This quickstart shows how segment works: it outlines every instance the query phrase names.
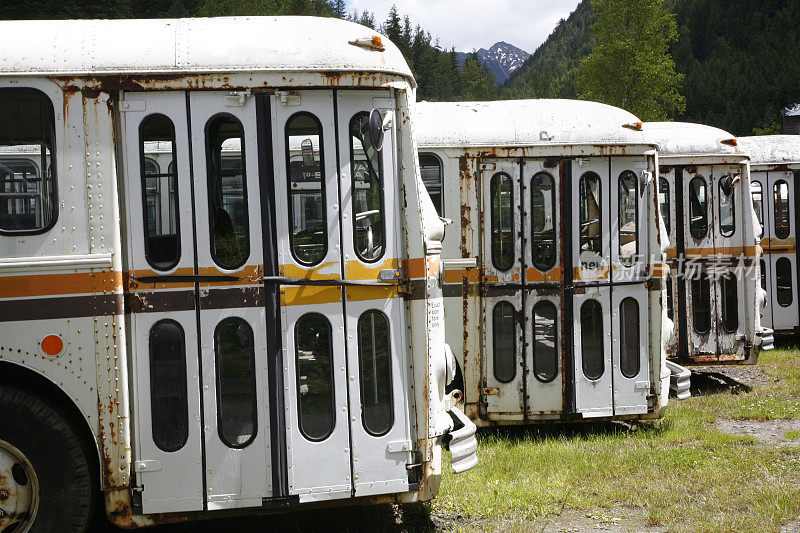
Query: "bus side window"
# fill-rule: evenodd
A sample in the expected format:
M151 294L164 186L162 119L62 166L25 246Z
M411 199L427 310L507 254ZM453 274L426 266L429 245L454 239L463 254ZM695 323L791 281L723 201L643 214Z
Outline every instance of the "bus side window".
M289 196L290 228L290 242L292 253L299 263L310 266L320 263L327 254L327 236L324 161L322 127L317 117L307 112L301 112L294 115L288 120L285 133L287 151L286 155Z
M368 130L367 121L370 114L363 112L354 116L350 122L351 140L350 152L351 160L353 220L355 251L359 258L366 262L375 262L383 256L385 248L385 225L383 191L384 181L381 151L376 151L370 146L366 154L359 138Z
M788 307L793 302L792 274L791 261L785 257L780 257L775 264L776 282L776 298L779 305L783 307Z
M667 315L670 320L674 320L673 299L673 290L672 275L671 273L666 276L667 305Z
M543 300L536 303L533 308L533 357L534 373L537 380L547 383L555 379L558 373L558 342L557 311L555 306L551 301Z
M490 185L491 201L491 245L492 263L498 270L507 271L514 265L514 230L513 211L514 199L512 184L512 179L508 174L498 173L491 177Z
M591 380L597 380L604 374L605 366L603 339L603 315L600 303L596 300L591 299L584 302L581 307L580 313L582 368L585 377Z
M721 235L725 237L731 237L735 231L735 214L734 191L734 187L730 185L726 186L726 183L730 184L731 178L729 175L720 178L718 188L719 220L719 230Z
M539 271L547 271L553 268L556 262L555 203L555 183L553 177L548 172L539 172L531 178L531 243L532 263Z
M765 262L762 258L760 261L760 275L761 285L762 289L767 290L766 273L766 267Z
M664 178L659 178L659 200L660 204L659 207L668 237L671 233L670 206L670 188L668 180Z
M180 230L178 216L179 208L177 177L174 163L176 159L175 130L172 122L166 115L154 114L143 119L139 128L142 189L145 218L144 231L145 255L148 262L155 270L168 270L176 266L180 258ZM160 166L154 157L159 157L162 153L166 154L166 172L162 172Z
M624 265L629 266L637 262L638 250L638 206L639 196L637 192L638 188L636 175L631 171L627 170L620 174L618 181L618 240L620 261Z
M1 88L0 93L0 151L4 154L0 162L0 233L13 234L33 234L45 232L55 224L57 216L56 162L54 140L55 123L53 107L49 98L41 91L24 88Z
M593 172L587 172L580 179L579 185L580 233L580 252L592 252L600 256L603 254L602 247L603 235L602 235L601 182L600 176Z
M310 441L322 441L329 437L333 432L335 426L333 373L332 332L330 323L324 315L317 313L309 313L302 316L297 322L295 328L296 365L299 423L300 432Z
M257 431L257 398L256 394L254 338L251 326L241 318L232 317L222 320L216 327L214 336L216 361L218 410L218 428L220 439L232 448L244 448L255 439Z
M754 209L760 226L760 232L756 237L762 238L764 231L764 221L762 184L756 180L751 183L751 192Z
M375 310L370 310L361 315L358 322L359 352L361 388L362 422L368 433L375 436L385 435L391 428L393 424L393 414L390 337L389 321L382 312Z
M782 180L778 180L774 185L773 193L774 197L774 218L775 236L780 239L788 238L790 231L789 189L786 181Z
M430 198L436 209L437 213L440 217L444 217L443 188L443 166L439 157L433 154L427 153L419 153L419 161L422 179Z
M728 272L724 277L720 278L720 283L722 291L722 325L724 330L729 333L735 332L738 328L738 305L737 282L737 278L733 272Z
M501 301L494 306L493 313L493 340L492 338L494 377L501 383L509 383L516 377L516 314L513 306L510 302Z
M691 281L692 314L693 320L693 327L696 332L700 334L705 334L709 332L711 327L710 302L711 285L705 272L701 272L699 278Z
M210 230L212 259L222 268L231 270L243 266L249 257L249 227L246 184L244 131L240 121L231 115L221 114L210 119L206 127L206 144Z
M638 375L640 371L640 333L639 304L637 300L631 297L627 297L621 301L619 310L621 334L619 339L620 345L620 365L621 373L627 378L632 378Z
M151 329L149 340L150 391L152 430L153 442L164 452L173 452L182 448L188 440L188 402L185 339L184 331L175 320L165 319L154 324Z
M708 232L708 219L706 182L702 176L697 175L690 181L689 188L690 235L696 239L701 239L705 238Z

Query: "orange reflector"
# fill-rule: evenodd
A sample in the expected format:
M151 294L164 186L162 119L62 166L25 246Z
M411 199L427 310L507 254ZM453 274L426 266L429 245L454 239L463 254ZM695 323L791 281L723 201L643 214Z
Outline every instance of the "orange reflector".
M63 341L59 335L51 334L46 336L42 339L41 346L42 350L46 355L51 356L56 356L60 354L63 349L64 345Z

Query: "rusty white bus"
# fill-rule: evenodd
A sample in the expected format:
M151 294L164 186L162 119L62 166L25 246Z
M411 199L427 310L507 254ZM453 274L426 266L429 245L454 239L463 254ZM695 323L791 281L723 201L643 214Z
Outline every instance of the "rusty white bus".
M762 256L760 260L761 286L765 292L765 304L761 316L762 324L780 334L797 333L800 328L800 320L798 302L798 253L796 245L798 202L796 188L800 180L800 135L773 135L771 136L739 137L739 148L750 157L750 172L753 204L759 224L756 231L762 250Z
M717 128L691 123L664 122L644 124L644 132L648 140L658 145L659 177L658 186L661 211L671 246L667 251L670 270L667 286L670 317L676 325L676 341L671 348L671 357L681 364L707 364L712 363L755 364L761 349L772 348L772 331L761 324L760 318L759 259L760 254L754 230L755 216L752 206L748 157L731 134Z
M668 402L670 375L665 352L673 327L666 315L664 280L666 269L663 254L667 244L660 226L654 178L656 170L656 147L644 139L639 119L618 108L592 102L561 100L522 100L473 103L419 103L416 128L422 177L437 210L448 223L443 243L445 319L452 348L461 369L466 413L479 426L567 420L651 418L662 416Z
M475 426L455 406L462 393L444 389L456 375L456 364L445 343L440 264L442 225L421 181L411 127L416 89L412 75L398 48L363 26L333 19L256 17L216 19L0 22L5 42L0 60L0 531L85 531L97 499L115 525L129 527L310 506L430 500L439 491L444 443L449 442L454 470L462 471L476 464Z

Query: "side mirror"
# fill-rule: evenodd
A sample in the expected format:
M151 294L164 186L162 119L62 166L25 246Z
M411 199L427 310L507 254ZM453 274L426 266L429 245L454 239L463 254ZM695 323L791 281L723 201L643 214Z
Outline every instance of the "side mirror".
M381 149L384 141L385 131L391 126L391 116L388 112L384 117L378 109L373 109L370 114L368 122L370 140L373 147L377 150Z
M731 196L733 187L733 177L729 174L720 178L720 187L725 196Z

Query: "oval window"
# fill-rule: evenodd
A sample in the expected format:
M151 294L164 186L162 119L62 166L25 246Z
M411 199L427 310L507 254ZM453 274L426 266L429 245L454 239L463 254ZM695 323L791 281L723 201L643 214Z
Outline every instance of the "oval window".
M555 225L556 221L555 196L555 183L553 178L549 173L541 172L533 176L531 180L531 243L532 263L534 267L541 271L548 271L554 267L556 260L556 240Z
M640 325L639 304L637 300L631 297L627 297L620 302L620 369L622 374L627 378L633 378L639 374L640 368Z
M490 185L491 205L491 249L493 265L499 270L504 271L508 270L513 266L514 258L514 231L513 210L514 200L512 178L506 173L497 173L491 179Z
M140 159L142 163L141 179L142 183L145 219L144 230L145 258L155 270L168 270L176 266L180 258L180 232L178 216L179 208L177 175L175 171L176 150L174 123L164 114L153 114L143 119L139 127L140 145Z
M223 114L210 119L206 128L206 143L210 233L212 258L220 267L230 270L238 268L245 264L249 256L249 225L246 186L244 132L241 124L233 115Z
M738 328L738 306L737 283L737 278L732 272L728 272L725 276L720 278L720 283L722 294L722 325L724 330L729 333L735 332Z
M760 238L763 236L764 226L763 193L762 184L758 181L753 181L751 184L751 192L754 210L756 214L760 227L760 233L756 236Z
M369 142L365 147L361 140L365 135L369 135L368 112L362 112L354 116L350 123L351 139L351 161L353 218L355 237L355 251L359 258L366 262L375 262L383 256L385 247L385 226L383 192L383 167L379 151L375 150Z
M585 377L591 380L598 380L604 373L603 317L601 305L598 301L591 299L584 302L581 307L580 314L581 338L582 368Z
M516 377L516 313L513 305L509 302L501 301L494 306L493 313L493 370L495 378L501 383L509 383Z
M638 250L638 185L636 175L631 171L625 171L619 176L618 183L618 234L620 262L624 265L629 266L637 262Z
M310 441L322 441L331 435L335 427L333 372L333 353L331 325L324 315L317 313L309 313L301 317L297 322L295 328L296 363L299 423L300 432Z
M670 186L668 180L663 177L659 179L659 208L666 230L668 236L671 232L670 209Z
M781 257L775 262L776 294L778 304L783 307L788 307L793 302L793 290L791 261L785 257Z
M441 160L437 155L428 153L419 153L419 160L420 170L422 179L430 198L440 218L444 216L443 191L443 166Z
M767 290L766 271L765 262L762 258L760 261L760 277L761 285L762 289Z
M182 448L188 440L189 429L188 422L188 402L185 339L184 331L177 321L167 319L159 321L152 326L149 338L150 386L151 412L153 442L158 448L166 452L173 452Z
M370 310L361 315L358 324L361 389L362 421L367 432L375 436L385 435L393 426L393 409L391 367L390 334L388 318L382 312L375 310Z
M700 334L707 334L711 328L711 318L710 307L711 287L706 273L700 273L700 278L691 280L691 298L693 326L694 330Z
M790 221L789 190L787 182L783 180L778 180L774 185L773 191L774 199L774 216L775 236L780 239L785 239L789 237L790 231Z
M533 308L533 361L535 377L542 382L549 382L556 378L558 371L558 342L557 319L557 310L554 304L549 301L543 300L536 303Z
M691 236L697 239L702 239L707 236L708 229L707 192L705 179L701 176L697 175L689 182L689 212L690 220L689 224Z
M734 188L731 184L732 177L727 175L720 178L718 187L719 217L719 229L722 236L729 237L733 235L735 231L735 213Z
M299 263L310 266L320 263L326 255L328 242L326 220L325 182L322 128L318 119L310 113L302 112L294 115L286 122L286 152L290 221L290 246L294 257Z
M580 252L582 257L586 251L596 255L599 265L599 256L602 256L602 224L601 181L599 175L593 172L589 172L580 177L579 188Z
M230 448L244 448L254 440L257 432L257 409L255 356L253 331L250 325L239 317L231 317L223 320L217 325L214 334L216 360L218 408L218 425L220 439Z

